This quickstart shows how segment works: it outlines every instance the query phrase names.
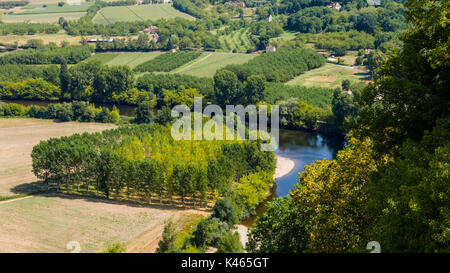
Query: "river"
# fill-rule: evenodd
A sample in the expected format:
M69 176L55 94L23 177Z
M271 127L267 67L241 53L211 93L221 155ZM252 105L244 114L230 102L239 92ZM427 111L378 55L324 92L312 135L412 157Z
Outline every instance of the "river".
M256 214L245 221L241 223L250 228L256 218L256 217L262 215L266 209L266 203L276 197L283 197L289 194L289 190L293 190L298 181L299 172L304 171L304 167L318 160L325 159L334 159L338 151L344 147L344 136L336 135L327 135L319 133L301 131L297 130L285 130L281 129L280 132L279 143L274 154L293 160L295 165L291 172L280 178L276 179L276 186L272 189L272 193L266 201L257 208Z

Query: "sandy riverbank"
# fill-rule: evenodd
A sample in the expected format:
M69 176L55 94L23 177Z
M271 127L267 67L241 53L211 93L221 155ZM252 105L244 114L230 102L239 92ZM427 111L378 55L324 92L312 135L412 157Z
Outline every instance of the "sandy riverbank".
M295 162L292 160L288 158L283 157L276 155L277 164L274 176L274 179L277 179L282 177L286 175L292 171L295 166Z

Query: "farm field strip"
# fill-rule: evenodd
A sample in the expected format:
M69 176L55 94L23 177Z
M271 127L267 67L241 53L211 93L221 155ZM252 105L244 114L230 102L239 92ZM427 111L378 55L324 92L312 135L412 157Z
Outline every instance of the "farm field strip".
M242 64L247 62L251 59L257 56L257 54L249 54L227 53L211 53L211 55L206 58L198 59L198 61L192 64L188 67L181 67L178 73L185 74L202 77L213 77L216 71L221 68L227 65L232 64Z
M7 22L22 22L26 21L37 22L57 22L60 17L64 17L66 20L70 20L77 19L85 15L87 10L93 3L86 2L79 5L69 5L67 4L61 7L56 3L49 3L45 2L41 4L31 3L26 6L15 9L14 13L10 14L4 13L2 17L2 21ZM47 5L44 8L43 4Z
M136 21L153 20L157 20L163 18L169 18L182 17L182 18L194 20L192 16L174 9L170 4L150 4L148 5L130 6L126 6L106 7L101 9L96 15L93 19L93 22L99 24L110 24L115 22L124 21Z
M325 65L319 68L308 71L301 75L300 75L289 81L285 84L292 85L314 86L323 87L334 88L340 86L342 81L346 79L350 80L352 82L356 82L361 81L367 79L368 74L362 73L350 67L341 66L329 64L325 64Z
M234 31L227 35L224 35L219 37L219 41L221 44L222 49L226 51L231 51L235 49L241 52L245 51L252 46L252 44L249 38L248 33L248 29L243 30L245 31L241 30Z
M40 23L47 22L57 22L59 18L59 17L63 17L67 20L74 20L79 18L85 15L87 13L85 12L67 12L65 13L52 13L26 14L14 15L16 14L9 15L5 15L2 17L2 21L7 22L24 22L30 20L28 21L35 22L42 22Z
M127 65L131 68L135 67L139 64L145 62L154 58L157 56L162 54L162 52L136 52L114 53L98 53L89 58L88 60L96 59L100 60L103 64L112 65Z

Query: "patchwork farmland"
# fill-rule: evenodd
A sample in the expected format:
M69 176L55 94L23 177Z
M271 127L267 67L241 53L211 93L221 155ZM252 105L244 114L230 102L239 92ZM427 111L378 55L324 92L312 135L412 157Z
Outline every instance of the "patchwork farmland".
M226 52L230 52L234 50L234 52L245 52L250 48L254 45L253 44L250 38L248 33L248 29L242 29L240 30L231 32L230 34L221 36L219 38L219 42L220 40L222 50Z
M164 53L162 52L124 52L126 53L120 52L122 53L98 53L89 58L88 60L92 60L95 59L100 60L103 64L112 65L127 65L132 69L138 65L154 58Z
M206 52L197 58L168 73L177 73L203 77L213 77L217 70L229 64L242 64L247 62L257 56L257 54L224 53L212 52ZM123 52L119 53L98 53L89 58L88 60L98 59L104 64L111 65L127 65L133 69L138 65L165 53L163 52ZM167 72L158 72L162 74Z
M257 56L257 54L250 54L228 53L203 53L205 54L192 62L185 65L181 67L175 71L177 73L186 74L194 76L205 77L213 77L216 71L221 68L227 65L232 64L242 64L247 62Z
M2 21L7 23L16 22L49 23L53 22L57 22L60 17L63 17L67 20L75 20L85 15L87 10L93 3L87 2L82 3L79 5L70 5L66 4L59 7L57 3L51 3L43 2L41 3L31 3L23 7L16 8L11 14L9 10L7 14L5 11L2 15Z
M128 21L134 21L157 20L163 18L167 19L172 18L179 17L187 19L194 19L193 17L187 14L174 9L171 5L167 4L153 4L151 5L128 6L108 7L102 8L96 15L93 20L93 23L100 24L110 24L115 22Z

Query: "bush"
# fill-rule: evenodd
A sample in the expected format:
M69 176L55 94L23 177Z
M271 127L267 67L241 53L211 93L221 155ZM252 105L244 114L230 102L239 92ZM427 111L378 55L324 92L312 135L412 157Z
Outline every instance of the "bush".
M218 218L218 219L227 223L231 226L235 224L238 220L239 218L235 207L229 198L225 198L216 202L216 203L213 209L214 213L213 212L213 217Z
M125 252L126 248L119 242L116 242L111 245L110 244L105 252L106 253L120 253Z
M228 231L221 237L218 243L217 252L218 253L243 253L244 251L242 244L240 240L240 236L238 232L231 233L233 232L229 231Z
M153 122L154 118L153 106L152 106L151 102L147 101L144 101L138 105L138 107L136 110L136 120L135 118L136 123L149 123Z
M158 247L156 251L158 253L171 253L176 252L175 241L177 236L174 223L172 221L168 221L165 225L163 231L162 238L158 243Z
M208 218L200 221L194 233L193 241L196 246L202 248L206 246L216 246L218 241L223 233L227 232L231 227L225 222L223 222L216 218Z

